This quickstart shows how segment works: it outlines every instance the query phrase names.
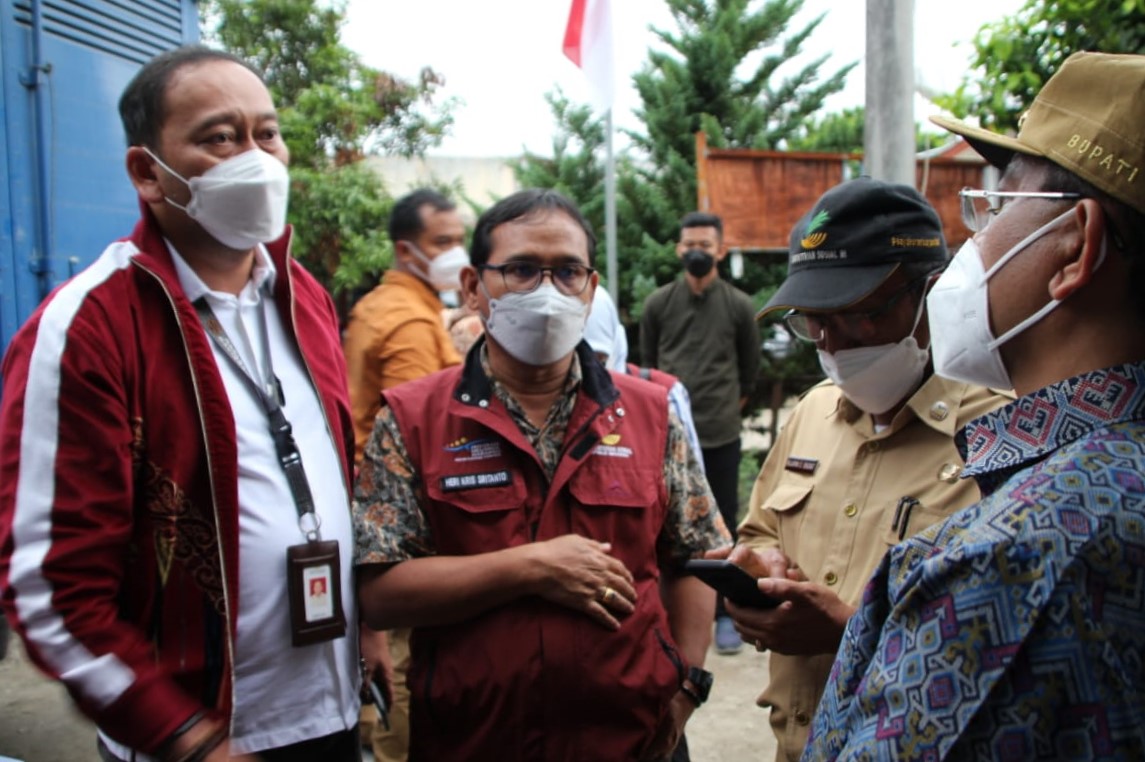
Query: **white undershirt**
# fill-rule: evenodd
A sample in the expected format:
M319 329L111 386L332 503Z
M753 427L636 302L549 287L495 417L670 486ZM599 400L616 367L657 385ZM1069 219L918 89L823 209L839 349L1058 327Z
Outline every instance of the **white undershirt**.
M346 637L310 646L292 648L286 577L286 548L306 541L299 528L297 510L271 436L264 405L216 343L210 342L234 413L238 459L240 589L235 656L234 705L231 738L231 753L247 753L286 745L353 728L358 723L358 648L352 577L352 533L348 497L340 462L316 391L270 294L277 273L263 246L258 246L252 278L238 296L209 290L169 244L183 289L191 302L204 295L247 368L260 377L267 377L259 312L265 304L271 363L284 391L283 413L291 423L321 524L321 539L339 541L343 607L348 625Z

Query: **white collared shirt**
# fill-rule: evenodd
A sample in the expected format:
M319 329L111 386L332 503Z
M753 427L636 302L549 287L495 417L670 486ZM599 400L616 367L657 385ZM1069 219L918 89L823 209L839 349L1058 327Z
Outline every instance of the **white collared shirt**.
M168 242L184 293L193 302L204 295L248 370L263 380L268 378L259 312L264 310L271 363L284 391L283 411L292 426L321 524L321 538L340 542L342 602L348 624L346 637L316 645L292 648L286 577L286 547L304 542L293 497L275 449L265 407L224 352L210 341L235 417L238 460L240 587L235 655L234 706L231 740L231 753L247 753L282 746L352 728L358 721L358 648L351 567L352 537L348 496L338 454L313 383L299 353L271 296L276 276L275 266L262 246L258 246L252 277L238 296L210 290Z

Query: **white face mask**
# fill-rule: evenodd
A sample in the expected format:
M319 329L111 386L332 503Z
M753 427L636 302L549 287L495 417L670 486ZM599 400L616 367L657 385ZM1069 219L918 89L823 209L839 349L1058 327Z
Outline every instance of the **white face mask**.
M462 246L456 246L440 254L431 260L411 242L406 241L412 254L425 265L426 269L424 273L420 272L415 268L411 268L411 272L429 284L437 291L450 291L457 290L460 286L460 273L463 268L469 265L469 256Z
M819 350L818 354L820 365L826 374L858 408L872 414L880 414L888 411L914 391L920 382L929 359L929 351L920 348L913 334L920 321L924 302L920 300L912 328L906 337L896 343L842 350L833 354Z
M564 357L574 349L582 338L589 305L576 296L564 295L551 285L543 282L539 287L528 293L508 292L498 299L489 299L490 312L486 321L486 330L506 352L521 362L536 366L551 364Z
M166 202L183 211L219 242L234 250L248 250L257 244L275 240L281 235L285 226L289 187L289 172L282 162L261 149L249 150L215 165L201 175L188 180L175 172L145 146L145 151L169 173L187 185L191 192L191 201L184 207L165 197Z
M968 239L955 256L928 296L928 312L935 372L944 377L997 389L1010 389L1014 385L1001 357L998 347L1042 319L1060 304L1060 300L1051 300L1037 311L996 339L991 332L989 318L988 281L1006 263L1074 214L1074 210L1070 209L1039 228L1016 244L993 265L989 271L984 270L980 254L974 239ZM1097 267L1104 261L1106 251L1104 238Z

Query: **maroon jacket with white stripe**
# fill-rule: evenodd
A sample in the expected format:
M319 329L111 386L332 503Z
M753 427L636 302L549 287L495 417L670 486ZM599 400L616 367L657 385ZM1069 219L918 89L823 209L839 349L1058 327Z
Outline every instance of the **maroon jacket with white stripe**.
M170 254L147 208L130 238L111 244L92 265L53 292L14 338L3 361L3 395L0 399L0 590L6 612L39 668L62 680L81 708L113 739L149 753L195 712L206 706L228 720L232 704L232 661L239 591L237 451L234 421L225 388L195 309L183 294ZM353 444L337 317L327 292L289 256L290 230L267 248L278 270L273 297L314 381L348 481Z

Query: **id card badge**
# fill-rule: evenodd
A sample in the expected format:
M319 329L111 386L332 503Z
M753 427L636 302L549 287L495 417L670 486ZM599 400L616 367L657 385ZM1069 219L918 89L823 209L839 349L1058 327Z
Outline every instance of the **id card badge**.
M316 644L345 636L346 624L342 602L339 546L336 540L310 542L287 547L287 571L292 643L295 647Z

